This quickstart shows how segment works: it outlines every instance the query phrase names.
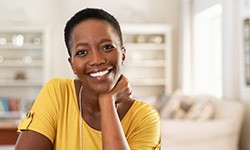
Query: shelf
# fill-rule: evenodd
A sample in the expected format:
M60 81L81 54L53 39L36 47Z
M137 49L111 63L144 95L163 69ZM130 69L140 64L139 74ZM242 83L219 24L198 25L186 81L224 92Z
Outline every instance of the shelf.
M164 51L165 47L166 49L166 44L161 44L145 43L127 43L126 45L125 43L125 48L128 50L132 49L133 50L139 50L137 51L142 50L147 50L160 51Z
M20 118L16 119L12 119L6 118L7 119L2 119L0 122L0 130L7 129L15 129L16 131L16 127L17 128L20 121Z
M23 87L28 86L42 86L43 84L42 79L38 80L40 79L33 79L35 80L31 79L27 80L23 79L25 80L0 80L0 85L3 86L8 87L6 86L11 87L13 86L14 87L20 86L18 87L23 86L25 86Z
M6 111L8 112L4 111L6 112L0 112L0 119L20 119L22 117L23 113L24 112L18 111Z
M12 45L11 43L7 43L6 45L0 45L0 49L15 50L21 49L19 50L23 49L21 50L26 49L39 50L43 49L42 45L36 45L32 43L24 43L24 45L20 46L20 47Z
M41 67L43 66L42 61L33 61L30 63L21 62L13 61L8 61L0 63L0 67Z
M131 85L140 86L164 86L165 84L165 79L129 79L129 80L131 83Z
M172 29L172 27L170 25L166 24L153 24L155 23L149 24L133 23L131 24L122 24L122 29L125 34L158 34L169 33Z
M125 62L125 66L134 67L165 67L165 61L163 60L128 60Z

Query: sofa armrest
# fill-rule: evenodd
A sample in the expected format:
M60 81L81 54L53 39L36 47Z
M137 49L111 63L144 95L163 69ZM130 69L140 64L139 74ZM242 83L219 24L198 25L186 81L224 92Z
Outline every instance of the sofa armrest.
M235 123L229 120L222 119L218 120L199 121L183 120L178 120L162 119L161 121L162 139L166 140L170 142L177 141L192 141L197 140L208 139L225 136L234 135L238 132L237 128L234 128L235 124Z

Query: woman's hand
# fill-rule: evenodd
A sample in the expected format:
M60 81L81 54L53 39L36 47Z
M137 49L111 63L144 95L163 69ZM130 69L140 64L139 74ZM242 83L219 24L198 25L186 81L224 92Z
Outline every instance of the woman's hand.
M99 97L99 101L103 99L107 99L108 98L110 99L116 104L124 102L131 100L132 100L132 90L129 84L129 82L127 78L123 75L122 74L118 81L116 85L112 90L107 93L101 94Z

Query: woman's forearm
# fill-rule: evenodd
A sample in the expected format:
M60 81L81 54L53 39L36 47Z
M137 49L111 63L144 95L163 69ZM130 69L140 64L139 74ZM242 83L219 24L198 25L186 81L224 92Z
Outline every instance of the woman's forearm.
M114 103L114 102L107 98L103 98L99 103L100 103L101 115L101 122L102 138L103 150L118 150L116 149L123 150L128 150L130 149L124 133L122 127L121 122L120 122L116 107Z

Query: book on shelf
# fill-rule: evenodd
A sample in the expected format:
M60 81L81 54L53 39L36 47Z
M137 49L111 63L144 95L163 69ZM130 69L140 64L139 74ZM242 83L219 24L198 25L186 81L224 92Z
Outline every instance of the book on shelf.
M0 113L4 114L9 113L21 112L25 112L29 110L33 102L34 101L28 101L22 100L19 98L14 98L4 97L0 97Z
M1 98L0 96L0 109L1 113L3 111L9 111L8 99L3 97Z

